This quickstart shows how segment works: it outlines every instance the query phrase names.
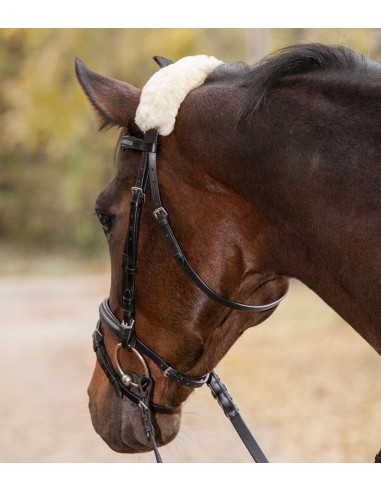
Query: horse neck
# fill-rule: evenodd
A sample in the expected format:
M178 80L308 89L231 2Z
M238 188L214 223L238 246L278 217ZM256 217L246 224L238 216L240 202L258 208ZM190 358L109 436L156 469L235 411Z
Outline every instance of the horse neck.
M313 114L310 101L303 101L290 112L290 108L275 98L271 104L279 103L275 112L268 108L253 123L245 138L237 146L236 160L239 172L232 172L231 159L224 169L232 187L242 196L256 204L276 225L279 232L278 241L272 248L280 273L299 279L313 290L364 337L381 354L381 308L377 298L381 288L381 279L374 265L379 265L381 260L379 237L381 211L378 191L381 187L378 157L381 153L381 135L375 136L375 124L380 125L369 116L372 112L362 106L363 117L348 114L356 110L356 102L349 108L339 109L335 112ZM319 121L319 127L313 126L311 121Z
M281 271L286 275L300 280L320 297L338 314L349 324L381 355L381 339L380 324L373 312L365 307L355 294L348 290L334 270L327 265L326 260L309 247L307 243L285 227L279 226L280 240L277 246L279 250L277 256Z

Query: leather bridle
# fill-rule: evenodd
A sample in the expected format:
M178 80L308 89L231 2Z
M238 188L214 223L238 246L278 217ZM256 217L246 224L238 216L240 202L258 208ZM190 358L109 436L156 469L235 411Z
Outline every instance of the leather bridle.
M129 222L123 253L122 268L122 299L123 321L119 321L110 309L107 298L100 306L99 312L100 318L93 336L93 346L99 363L119 397L126 397L139 406L146 436L155 454L157 462L162 462L155 439L155 434L151 419L151 411L170 414L178 412L179 408L165 407L150 401L154 382L144 357L151 359L163 372L165 377L177 384L196 389L206 383L240 436L255 461L261 463L268 462L262 451L246 426L226 387L220 380L214 371L198 377L190 376L179 371L164 360L141 341L136 334L135 311L135 284L140 217L149 179L153 206L153 214L163 233L176 260L192 280L207 296L229 308L243 311L262 312L273 309L283 300L287 293L280 298L268 304L258 306L244 304L221 297L205 283L190 265L175 236L170 224L168 215L161 200L157 171L158 131L150 130L144 133L144 139L127 136L121 137L120 148L143 152L135 185L131 190L132 194L130 203ZM119 362L118 353L120 349L125 349L135 354L143 369L143 375L123 371ZM105 347L102 326L106 327L115 339L119 342L115 349L114 360L116 371Z

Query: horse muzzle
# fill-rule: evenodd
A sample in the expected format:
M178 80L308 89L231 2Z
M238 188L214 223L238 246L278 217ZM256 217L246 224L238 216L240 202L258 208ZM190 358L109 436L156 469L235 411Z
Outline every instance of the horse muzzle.
M115 392L109 384L94 386L98 389L94 391L92 387L92 381L88 389L89 399L89 407L92 423L95 430L108 445L112 449L117 452L124 453L139 453L152 451L152 447L147 440L147 436L142 421L141 412L139 406L132 402L127 398L118 398ZM174 439L179 432L181 416L180 408L176 413L164 414L151 411L151 418L155 433L156 443L160 446L166 445Z

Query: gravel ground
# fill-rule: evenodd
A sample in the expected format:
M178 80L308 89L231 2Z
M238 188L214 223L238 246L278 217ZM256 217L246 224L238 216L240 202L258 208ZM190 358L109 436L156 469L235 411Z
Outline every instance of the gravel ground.
M236 344L217 369L241 409L242 415L271 462L372 462L381 445L381 358L343 321L312 293L295 281L288 297L269 320L246 333ZM97 318L98 304L108 293L109 279L105 275L51 277L0 277L0 315L1 319L0 374L1 395L0 408L0 462L24 463L154 462L152 453L140 455L122 455L111 451L93 430L88 412L86 388L91 376L95 359L91 345L91 334ZM195 392L185 405L181 432L177 439L162 450L163 460L169 462L251 462L247 452L206 387Z

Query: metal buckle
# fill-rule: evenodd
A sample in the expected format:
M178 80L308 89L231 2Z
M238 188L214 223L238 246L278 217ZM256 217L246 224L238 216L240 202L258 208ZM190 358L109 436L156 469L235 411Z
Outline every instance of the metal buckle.
M164 207L159 207L153 211L153 214L156 220L158 220L158 217L160 213L164 213L166 217L167 215L168 217L168 214L165 209Z
M141 187L137 187L133 186L134 187L131 187L132 192L141 192L142 194L143 200L143 204L145 201L146 196Z
M166 377L172 381L180 384L183 379L183 375L173 367L171 366L170 366L165 369L163 373L165 377Z
M148 408L142 400L140 400L138 404L139 407L145 411L148 411Z
M121 341L122 343L125 348L129 348L135 344L136 343L131 343L132 337L133 337L135 320L136 319L132 319L131 324L126 324L124 320L121 323L122 333L122 337Z
M126 324L124 320L121 323L121 324L124 328L128 330L132 330L134 326L135 322L135 319L133 319L130 325Z

